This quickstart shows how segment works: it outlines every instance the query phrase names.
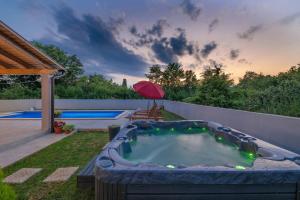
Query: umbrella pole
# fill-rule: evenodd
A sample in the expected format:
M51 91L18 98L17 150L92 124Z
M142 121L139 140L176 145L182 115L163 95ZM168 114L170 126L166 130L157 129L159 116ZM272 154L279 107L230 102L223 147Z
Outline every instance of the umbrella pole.
M149 109L149 99L147 102L147 112Z

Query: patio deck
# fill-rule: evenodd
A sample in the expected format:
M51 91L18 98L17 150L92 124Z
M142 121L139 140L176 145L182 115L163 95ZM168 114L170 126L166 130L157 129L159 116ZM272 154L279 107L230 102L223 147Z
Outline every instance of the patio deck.
M0 152L4 151L27 141L29 141L33 139L42 135L42 132L40 127L41 121L42 120L0 120Z

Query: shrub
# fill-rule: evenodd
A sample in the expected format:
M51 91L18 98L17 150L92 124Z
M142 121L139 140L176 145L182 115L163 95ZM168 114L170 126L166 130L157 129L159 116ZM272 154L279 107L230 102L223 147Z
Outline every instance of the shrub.
M61 116L62 112L58 110L55 110L54 112L54 116L55 118L59 118Z
M75 126L76 125L71 124L67 124L62 127L62 128L64 132L70 132L74 130Z

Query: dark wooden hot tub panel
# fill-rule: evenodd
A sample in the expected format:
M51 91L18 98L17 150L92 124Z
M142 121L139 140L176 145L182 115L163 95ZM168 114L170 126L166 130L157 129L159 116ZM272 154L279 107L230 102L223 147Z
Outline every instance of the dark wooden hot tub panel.
M111 184L103 183L100 181L96 181L96 200L220 200L290 200L300 200L299 186L296 184L287 184L265 185L183 185L133 185L129 185Z

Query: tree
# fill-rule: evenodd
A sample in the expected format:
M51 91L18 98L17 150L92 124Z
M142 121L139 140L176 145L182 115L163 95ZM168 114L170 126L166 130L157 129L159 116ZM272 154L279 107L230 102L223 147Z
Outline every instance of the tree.
M149 80L150 81L159 84L164 88L165 92L166 93L165 98L173 100L181 100L190 96L194 93L198 82L197 78L195 74L192 70L186 70L186 71L182 69L182 65L177 63L170 63L165 68L167 69L163 70L162 71L162 66L158 65L154 65L150 67L150 71L146 76Z
M231 88L233 85L233 80L231 79L229 74L227 74L223 71L224 65L220 63L214 61L210 61L210 64L204 67L204 71L202 74L202 78L201 83L196 92L196 96L189 98L185 99L185 101L206 105L224 107L228 107L232 106L232 97Z
M161 84L162 82L162 76L163 72L161 70L161 66L159 65L152 65L154 66L150 67L150 72L147 74L144 75L149 79L149 81L153 82L157 84Z
M57 79L57 83L60 83L66 85L74 84L76 80L79 76L83 74L84 70L83 71L83 66L79 59L76 55L69 55L58 47L57 47L53 45L45 45L40 43L36 41L31 42L38 48L58 63L63 66L66 70L66 72L64 76L58 80Z
M65 98L70 99L68 98L83 99L106 99L110 98L115 99L122 99L137 98L137 96L133 90L129 88L124 87L104 78L104 76L97 74L93 75L87 76L82 76L76 80L76 84L66 86L61 84L59 84L55 87L56 91L56 95L60 98Z
M33 89L23 85L19 83L14 83L16 84L12 84L5 88L1 91L0 99L33 99L40 98L41 91L40 88Z
M277 81L273 76L268 75L264 75L261 73L258 74L258 73L250 71L247 71L243 77L239 79L238 87L246 88L256 90L265 89L271 86L273 86L277 85L278 82Z
M182 69L182 65L178 63L171 63L169 64L168 64L166 69L165 70L162 75L162 82L163 86L168 87L172 87L172 88L176 87L180 87L182 82L182 80L184 77L184 70Z
M198 82L195 72L191 70L187 70L186 72L185 70L184 78L185 78L184 82L184 86L189 89L192 89L196 87L198 83Z
M9 83L10 85L12 81L10 77L11 76L4 75L0 75L0 91L8 87Z

